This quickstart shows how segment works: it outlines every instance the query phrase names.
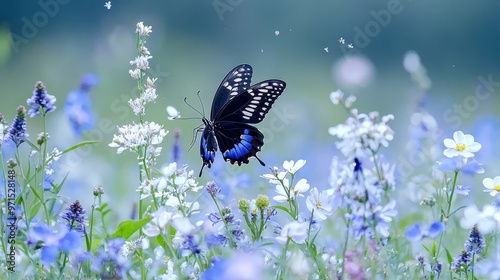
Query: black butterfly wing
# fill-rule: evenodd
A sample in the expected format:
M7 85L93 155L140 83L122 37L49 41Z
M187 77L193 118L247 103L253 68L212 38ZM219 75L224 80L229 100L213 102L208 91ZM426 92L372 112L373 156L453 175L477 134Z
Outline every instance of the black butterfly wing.
M230 71L222 81L217 90L212 104L211 113L211 120L215 120L215 117L229 100L236 96L240 93L246 90L250 87L252 75L253 71L251 66L247 64L243 64L237 66Z
M221 152L225 161L228 161L232 164L237 163L238 165L249 163L249 158L253 156L264 166L265 164L256 155L261 149L261 148L264 143L264 135L256 128L250 125L242 123L237 123L226 122L215 125L215 136Z
M225 104L215 116L212 120L215 123L231 122L242 123L257 123L261 122L269 111L276 100L282 94L286 87L286 82L279 80L267 80L251 86L250 88L245 91L240 93L227 102Z

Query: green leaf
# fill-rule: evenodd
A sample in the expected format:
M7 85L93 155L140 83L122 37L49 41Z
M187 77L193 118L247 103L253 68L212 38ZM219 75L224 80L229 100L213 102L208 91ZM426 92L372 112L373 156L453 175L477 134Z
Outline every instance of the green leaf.
M453 259L448 249L446 248L444 248L446 253L447 259L449 265L452 263Z
M422 246L427 252L431 253L431 250L429 248L422 244Z
M431 250L431 254L432 256L436 256L436 248L437 246L435 241L433 241L432 244Z
M158 235L156 238L157 243L162 247L165 248L167 248L167 245L162 235Z
M283 211L291 215L293 214L285 207L283 206L275 205L277 206L272 206L272 207Z
M84 141L68 148L61 152L61 155L69 152L73 150L77 149L86 145L101 143L98 141Z
M36 152L40 152L39 146L36 145L28 139L26 139L26 143L27 143L33 148L31 149L38 151Z
M36 201L32 204L31 204L32 206L29 213L29 217L30 221L37 215L39 210L40 210L42 204L40 202Z
M118 226L117 231L113 234L112 235L113 238L123 238L126 240L136 232L148 223L148 222L153 218L149 217L141 220L128 220L121 222Z

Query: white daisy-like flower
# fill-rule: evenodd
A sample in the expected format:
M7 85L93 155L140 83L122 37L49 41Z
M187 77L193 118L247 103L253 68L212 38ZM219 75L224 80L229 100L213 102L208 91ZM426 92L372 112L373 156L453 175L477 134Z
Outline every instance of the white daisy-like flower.
M456 131L453 135L453 139L448 138L444 139L444 144L446 148L443 153L446 157L450 158L458 156L463 156L464 158L468 158L475 157L473 153L477 152L481 149L482 145L474 141L474 137L469 134L465 134L461 131Z
M332 200L333 202L333 193L329 194L326 192L319 192L316 187L311 189L310 194L306 200L306 205L309 211L313 212L314 217L319 220L326 220L327 216L331 215L334 211Z
M112 5L111 6L111 1L107 1L104 6L106 8L109 10L110 10Z
M305 165L306 161L301 159L296 162L292 161L285 161L283 164L283 168L291 174L294 174Z
M484 192L489 192L491 196L495 196L500 193L500 176L497 176L492 179L493 178L485 178L483 181L483 183L484 187L488 190L484 190Z
M330 93L330 98L333 104L336 105L340 104L342 101L344 94L340 89L337 90Z
M304 243L307 237L308 227L308 223L302 223L295 221L293 221L283 227L281 231L279 236L275 238L277 241L282 244L286 244L288 240L290 240L300 244Z
M143 229L143 233L148 236L153 237L157 236L163 231L167 229L167 225L173 220L174 216L172 212L168 212L166 207L159 208L155 213L151 214L152 218L152 219Z

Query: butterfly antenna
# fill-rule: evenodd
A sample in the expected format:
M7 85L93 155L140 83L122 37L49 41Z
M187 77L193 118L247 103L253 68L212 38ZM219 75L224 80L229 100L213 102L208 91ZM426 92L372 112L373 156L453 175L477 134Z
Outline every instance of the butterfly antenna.
M202 109L203 116L205 116L204 106L200 96L200 91L198 91L197 94L199 100L201 105Z
M203 117L204 117L204 113L201 112L195 108L187 102L187 96L186 98L185 96L184 101L186 104L187 105L192 109L198 113Z

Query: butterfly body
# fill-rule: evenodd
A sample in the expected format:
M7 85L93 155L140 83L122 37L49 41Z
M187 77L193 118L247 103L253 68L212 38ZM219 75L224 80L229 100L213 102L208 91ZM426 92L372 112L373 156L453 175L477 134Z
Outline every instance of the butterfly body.
M216 92L212 106L210 120L203 117L204 128L201 139L200 150L203 165L200 171L200 177L204 166L211 167L215 158L215 154L219 148L225 161L235 164L249 163L249 157L255 157L262 165L266 165L256 156L264 143L264 136L255 126L249 125L261 122L269 111L275 101L282 93L286 86L285 82L278 80L267 80L250 86L252 74L252 66L243 63L231 70L224 79Z

